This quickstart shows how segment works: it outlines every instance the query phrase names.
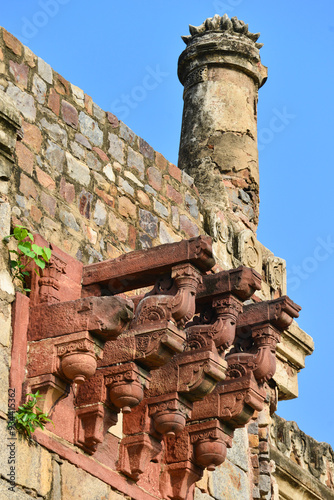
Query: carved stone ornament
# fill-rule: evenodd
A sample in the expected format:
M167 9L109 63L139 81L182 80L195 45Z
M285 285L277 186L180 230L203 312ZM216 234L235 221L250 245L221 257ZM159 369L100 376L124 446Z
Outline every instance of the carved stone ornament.
M108 408L100 403L76 409L75 424L75 443L87 452L87 453L92 454L96 451L98 444L103 442L105 434L111 426L117 424L117 415Z
M57 351L57 355L60 361L59 371L67 378L77 384L83 384L88 379L94 375L97 365L97 357L101 355L101 348L92 340L84 336L81 340L80 338L70 341L64 342L60 342L55 345Z
M196 464L211 471L224 462L227 452L227 448L232 447L233 430L221 423L218 419L211 420L186 426L190 437L190 441L194 448L194 459Z
M40 303L45 303L50 304L59 302L59 296L58 294L60 285L59 284L59 279L61 274L65 273L66 266L66 262L62 261L59 257L51 256L50 262L41 272L41 276L38 281L39 287L39 299Z
M207 66L202 66L202 67L195 69L190 73L188 75L185 81L184 86L184 93L189 88L198 83L207 81L208 75L208 71Z
M124 437L121 442L120 449L120 457L118 465L118 470L127 476L136 481L139 479L140 475L145 472L150 462L161 452L162 446L160 441L145 433Z
M254 269L261 274L262 270L262 252L260 243L257 240L254 234L251 230L244 230L239 233L238 238L238 254L237 256L241 263L246 266Z
M191 410L191 404L186 400L178 395L178 393L174 393L154 398L148 399L149 416L153 418L155 428L160 434L165 435L174 436L180 434L185 426L187 418L189 418Z
M126 363L121 365L109 368L109 373L105 378L105 384L109 389L109 396L111 401L117 408L122 409L123 413L130 413L132 407L138 405L144 397L144 387L147 387L149 382L149 376L147 372L133 363Z
M233 238L234 236L233 229L230 223L226 222L225 225L220 216L219 218L215 212L211 212L209 219L209 226L210 234L212 237L214 242L220 242L224 244L228 253L233 255Z
M266 279L272 289L276 290L280 290L282 295L286 295L286 265L284 260L273 256L269 256L266 263Z
M242 20L238 20L236 16L230 19L226 13L222 17L217 14L214 17L206 19L206 21L197 27L189 25L190 36L181 36L182 40L188 45L194 37L202 35L208 32L225 32L229 34L242 35L250 41L255 43L256 48L260 49L263 45L262 43L256 43L259 37L260 37L260 33L256 33L256 34L249 32L248 27Z

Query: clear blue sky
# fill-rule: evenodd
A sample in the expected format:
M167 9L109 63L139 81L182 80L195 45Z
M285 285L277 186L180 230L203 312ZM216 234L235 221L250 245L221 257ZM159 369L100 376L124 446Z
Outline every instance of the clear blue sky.
M261 31L260 42L264 43L261 53L262 62L269 67L269 79L259 94L259 134L261 195L259 240L278 256L286 259L288 271L288 295L303 307L299 322L300 326L314 338L316 350L306 361L306 367L299 376L300 396L297 400L279 403L278 413L286 419L295 420L303 431L317 439L334 445L334 405L333 376L334 328L332 322L332 297L334 269L333 168L334 0L281 0L277 2L265 0L101 0L94 2L83 0L12 0L3 4L1 10L1 24L20 39L64 77L84 90L104 109L112 111L131 128L171 161L177 163L182 107L182 87L176 76L177 58L185 46L180 37L188 34L188 24L198 25L216 13L234 15L248 23L252 32ZM281 115L281 127L274 127L272 118Z

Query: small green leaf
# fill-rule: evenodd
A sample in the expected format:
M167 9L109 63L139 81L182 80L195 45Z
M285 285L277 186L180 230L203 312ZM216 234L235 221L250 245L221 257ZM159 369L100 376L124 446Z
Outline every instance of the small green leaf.
M43 253L43 249L39 246L35 244L32 244L32 249L36 254L37 255L41 256Z
M51 257L52 252L50 248L46 247L43 248L44 255L43 255L45 259L45 255L46 256L46 260L49 261Z
M46 268L45 267L45 261L42 260L37 257L36 258L35 256L34 261L38 267L40 267L42 269Z

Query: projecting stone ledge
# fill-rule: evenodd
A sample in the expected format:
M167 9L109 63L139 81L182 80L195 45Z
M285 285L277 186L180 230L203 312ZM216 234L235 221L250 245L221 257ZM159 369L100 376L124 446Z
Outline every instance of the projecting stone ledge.
M305 357L312 354L314 347L313 339L305 332L301 329L297 323L294 321L282 334L281 342L277 345L276 358L277 359L276 372L273 378L277 385L278 389L278 400L284 400L294 399L298 397L298 374L301 369L305 367Z
M326 443L320 443L315 440L300 430L295 422L288 422L274 414L272 417L270 459L275 462L276 468L274 474L281 498L302 498L306 500L324 499L329 500L334 499L334 453L330 445Z

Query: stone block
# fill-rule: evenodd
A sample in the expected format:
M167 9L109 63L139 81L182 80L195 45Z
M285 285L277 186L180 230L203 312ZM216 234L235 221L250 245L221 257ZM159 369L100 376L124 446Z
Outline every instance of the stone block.
M73 128L77 129L78 125L78 113L74 106L63 99L62 102L62 115L65 122Z
M90 182L90 170L86 165L75 158L69 153L66 152L67 165L68 173L72 178L81 184L87 187Z
M33 78L33 84L32 89L34 96L35 94L36 99L39 104L44 104L46 96L47 90L47 86L43 80L37 75L35 74Z
M28 79L28 74L29 70L28 66L27 66L23 64L19 64L12 61L10 61L9 64L9 70L15 78L17 84L21 87L25 88L27 87Z
M233 438L232 447L227 450L227 458L235 465L239 467L246 472L249 470L248 463L248 436L247 431L244 427L239 429L235 429Z
M34 122L36 118L36 109L33 97L20 89L13 84L9 83L6 93L15 103L17 107L26 119Z
M182 214L181 216L180 214L180 230L185 232L188 237L195 237L199 235L199 229L197 225L196 225L192 222L190 220L187 216Z
M207 493L203 493L199 488L195 488L194 499L195 500L214 500L212 496L208 495Z
M41 125L45 130L47 134L50 138L56 142L59 142L65 149L67 146L67 134L65 130L59 125L56 123L51 123L49 122L44 118L40 121Z
M161 203L155 199L154 202L154 209L156 213L162 217L167 218L169 214L168 209Z
M31 495L26 493L19 487L15 486L14 491L9 491L8 488L10 487L10 483L2 479L0 479L0 497L5 500L30 500L32 499Z
M148 211L140 209L139 212L139 216L140 220L139 222L140 226L147 234L153 238L157 238L158 222L158 217L154 216Z
M85 135L93 144L97 146L101 146L103 142L103 131L99 128L98 123L85 113L82 111L79 115L79 121L81 133Z
M107 218L107 213L104 205L99 199L96 204L93 218L94 218L95 223L99 226L103 226L106 222Z
M147 172L148 177L150 185L155 189L155 190L160 191L162 186L162 175L160 171L156 168L154 167L150 167Z
M247 474L228 460L227 460L209 476L209 494L216 500L250 500L249 482Z
M85 500L89 497L89 500L109 500L110 488L109 486L100 480L84 471L69 463L65 462L61 466L62 488L62 498L68 500Z
M50 141L48 141L48 146L45 155L49 163L52 168L52 170L55 169L58 173L62 173L64 167L65 161L65 153L63 149L61 148L56 144Z
M23 138L23 142L32 147L33 150L37 153L39 153L43 139L42 135L39 128L38 127L27 122L23 121L23 125L22 123L24 133ZM20 143L21 142L17 142L17 147Z
M143 156L135 151L130 147L128 149L128 159L127 163L129 168L133 168L137 170L139 175L140 179L144 179L144 163Z
M38 72L41 77L48 83L51 84L53 83L53 75L51 66L38 56Z

